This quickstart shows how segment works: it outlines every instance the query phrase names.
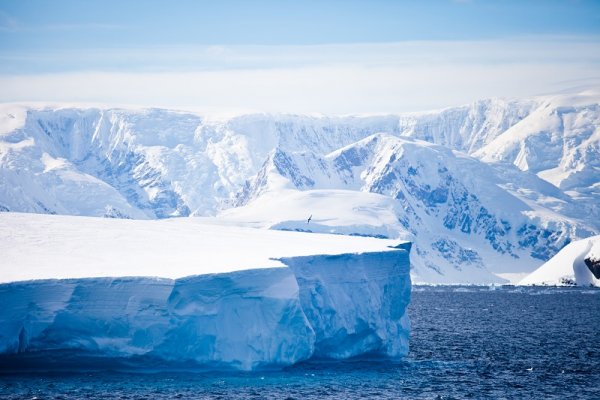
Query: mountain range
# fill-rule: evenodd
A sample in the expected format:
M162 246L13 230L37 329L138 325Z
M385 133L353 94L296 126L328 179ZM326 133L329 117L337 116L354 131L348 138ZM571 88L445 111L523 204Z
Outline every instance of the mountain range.
M0 211L149 219L177 217L215 217L224 221L266 228L407 239L415 242L411 256L413 281L428 283L501 283L536 269L572 241L600 234L600 90L514 100L492 99L438 111L394 115L346 116L254 114L223 117L163 109L85 107L0 104Z

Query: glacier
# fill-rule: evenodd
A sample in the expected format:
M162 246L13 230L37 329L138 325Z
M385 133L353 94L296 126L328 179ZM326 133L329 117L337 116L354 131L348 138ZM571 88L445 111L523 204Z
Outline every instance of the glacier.
M410 325L406 311L410 300L411 286L409 252L411 243L371 238L243 228L200 219L142 221L43 215L34 215L6 213L0 215L0 246L3 256L0 285L0 369L57 367L67 359L71 366L117 365L124 368L172 367L252 370L287 366L312 358L342 359L365 355L398 358L407 354ZM164 249L178 245L177 251L163 258ZM43 240L48 234L54 241Z

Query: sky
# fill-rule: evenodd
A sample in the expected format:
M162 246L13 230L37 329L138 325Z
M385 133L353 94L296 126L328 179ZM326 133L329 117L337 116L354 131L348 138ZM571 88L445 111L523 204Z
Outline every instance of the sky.
M249 111L342 114L387 113L425 110L465 104L486 97L523 97L600 85L600 1L571 0L517 1L450 0L398 1L385 0L221 1L134 1L0 0L0 102L100 103L110 105L140 105L203 110L208 112Z

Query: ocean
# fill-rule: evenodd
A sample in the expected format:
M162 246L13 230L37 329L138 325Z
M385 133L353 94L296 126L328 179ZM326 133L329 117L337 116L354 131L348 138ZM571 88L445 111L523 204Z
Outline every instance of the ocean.
M412 325L410 355L401 361L367 358L344 361L325 361L313 360L278 371L244 372L168 371L148 371L137 373L110 370L100 371L54 371L0 375L0 399L162 399L183 398L206 399L347 399L360 398L377 399L600 399L600 289L585 288L485 287L464 286L442 287L414 286L409 311Z

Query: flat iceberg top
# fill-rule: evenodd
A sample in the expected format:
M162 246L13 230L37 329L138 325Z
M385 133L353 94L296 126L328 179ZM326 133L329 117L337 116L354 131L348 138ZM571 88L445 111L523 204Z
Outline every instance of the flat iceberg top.
M184 218L160 220L132 220L17 213L0 213L0 283L29 280L105 277L146 276L176 279L187 276L262 268L285 267L277 258L313 255L389 251L394 250L387 246L397 245L398 241L362 237L267 230L233 226L214 218Z

